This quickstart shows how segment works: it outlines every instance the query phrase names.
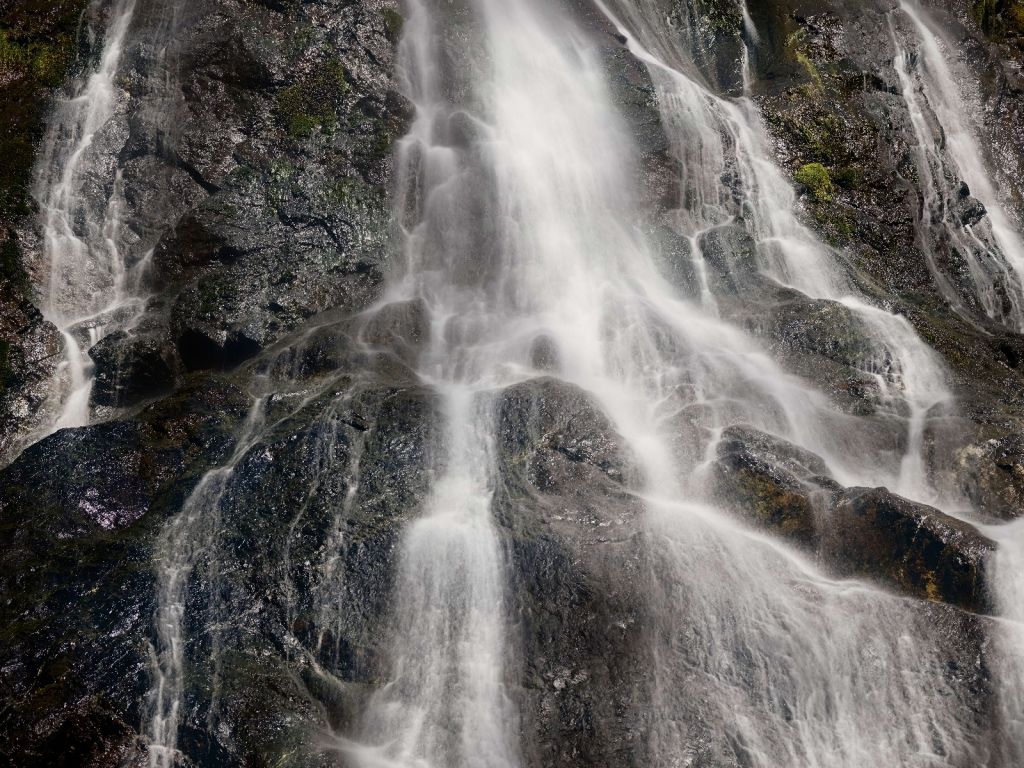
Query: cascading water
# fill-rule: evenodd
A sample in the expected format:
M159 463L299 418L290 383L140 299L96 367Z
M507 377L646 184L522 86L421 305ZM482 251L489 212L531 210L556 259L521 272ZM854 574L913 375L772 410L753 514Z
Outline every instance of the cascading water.
M949 47L935 31L924 11L915 3L903 0L900 5L901 24L891 17L891 29L896 52L894 64L916 138L915 151L922 200L919 218L919 239L937 281L954 308L970 316L970 312L953 287L948 268L961 258L966 265L982 314L1013 329L1024 331L1024 242L1014 227L1014 218L1001 200L968 117L969 112L943 51ZM968 193L982 203L985 210L964 207ZM909 42L903 32L909 27Z
M540 339L554 349L556 375L592 394L623 435L645 479L636 490L648 508L647 544L652 556L649 611L653 659L651 765L679 765L726 758L757 766L967 765L975 752L942 674L941 638L925 612L863 585L831 582L800 557L741 527L706 502L700 469L722 428L741 422L785 437L824 454L842 482L885 479L917 493L927 490L918 461L919 424L932 406L947 399L939 367L905 321L859 300L822 247L792 214L793 196L765 152L747 108L719 99L639 46L632 27L619 26L653 74L666 123L681 128L676 142L690 204L678 214L689 240L738 218L722 186L723 146L729 143L747 188L742 212L753 221L763 270L780 283L846 306L870 349L863 363L895 405L883 418L904 424L906 451L889 472L870 450L872 426L835 411L824 397L775 366L746 335L716 318L704 283L699 304L679 300L657 271L652 250L638 230L632 145L609 92L595 32L576 26L559 6L531 1L472 0L465 9L417 2L406 24L403 52L407 92L418 110L414 127L401 146L398 210L405 219L406 273L394 283L381 305L422 304L431 322L431 342L420 358L419 373L445 400L434 490L404 540L397 587L391 681L373 698L357 741L340 738L340 748L362 765L517 765L515 719L504 681L515 673L514 652L504 635L504 558L490 510L494 484L492 393L540 373L531 355ZM633 20L653 11L619 3L615 10ZM461 48L458 55L443 46L447 27ZM686 422L692 439L674 440Z
M1005 734L1003 747L1006 765L1024 764L1024 604L1020 598L1024 587L1024 524L1020 521L1005 525L988 527L984 532L999 543L999 550L992 568L994 580L995 601L1001 612L1001 620L993 633L998 652L996 656L995 671L998 681L1000 725Z
M147 16L139 17L137 0L115 0L106 11L107 25L98 62L68 99L57 104L49 126L33 192L40 205L43 235L41 308L46 319L54 323L62 336L64 360L58 368L40 423L19 441L21 448L57 430L85 425L90 422L94 366L88 350L112 331L134 332L146 309L148 289L146 282L154 238L140 235L139 211L130 211L123 192L124 165L121 155L129 135L128 124L133 97L152 100L148 117L159 132L173 106L172 76L166 66L182 3L178 0L146 6ZM119 80L124 76L126 53L134 46L149 51L152 82L136 84L136 93L130 96ZM150 199L148 215L158 215L163 209Z
M664 10L653 0L596 3L648 72L681 178L678 208L666 216L688 245L694 280L684 300L661 272L638 197L638 152L608 83L610 31L604 21L574 20L570 6L538 0L410 0L400 50L405 93L417 110L411 130L398 147L395 209L404 264L381 300L360 319L367 324L406 310L423 316L429 329L413 367L439 401L430 465L432 486L399 544L384 684L370 697L357 727L328 739L327 748L366 768L515 768L525 763L518 682L523 664L513 630L512 560L493 508L501 485L497 404L504 390L534 377L555 377L588 393L614 424L638 470L631 492L646 510L637 558L648 564L643 612L652 670L636 670L648 732L645 764L839 768L899 765L965 767L986 761L968 708L949 683L942 611L857 582L832 580L802 554L751 530L717 507L704 470L725 429L739 425L768 433L822 456L827 478L843 485L886 484L915 499L935 500L921 450L925 425L950 399L941 367L904 319L862 299L838 260L797 218L795 194L773 162L752 103L721 98L702 84L684 50L656 24ZM861 346L853 367L878 385L877 408L870 418L849 414L763 353L763 342L733 324L737 302L708 253L712 236L732 227L753 242L752 279L765 278L771 289L824 303L847 319ZM235 469L268 433L269 396L257 399L227 464L205 475L160 539L156 641L146 734L153 768L175 766L189 671L184 618L193 572L204 557L216 560L220 509L231 494ZM351 451L346 467L334 466L335 414L329 407L316 477L342 471L352 477L328 540L338 557L345 546L341 519L358 497L359 451ZM337 562L326 558L320 596L324 626L340 612ZM1005 697L1004 718L1018 718L1021 703ZM317 647L296 652L317 671ZM747 45L759 39L748 13Z
M135 7L135 0L120 0L112 8L98 68L83 81L81 89L59 108L52 122L35 192L43 214L46 279L41 306L44 316L58 327L64 341L65 360L60 367L51 405L52 418L41 434L88 423L93 368L87 350L101 338L109 322L124 323L139 313L140 305L134 298L140 276L125 261L121 236L123 204L120 173L116 165L117 144L124 141L123 129L116 117L124 108L124 97L116 81Z

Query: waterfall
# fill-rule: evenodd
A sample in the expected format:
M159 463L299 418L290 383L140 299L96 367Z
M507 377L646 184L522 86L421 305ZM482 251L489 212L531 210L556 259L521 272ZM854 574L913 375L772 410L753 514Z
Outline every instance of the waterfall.
M1014 227L1014 217L1001 200L974 129L969 120L970 108L959 90L944 50L949 49L918 4L904 0L900 4L901 15L910 22L910 42L906 41L894 18L889 18L896 54L894 64L916 139L914 149L922 197L919 215L919 240L939 287L956 310L971 316L951 282L956 279L947 273L960 258L965 262L975 298L985 316L1018 331L1024 331L1024 241ZM965 210L966 195L974 196L984 207L983 211Z
M575 22L559 5L535 0L472 0L457 4L412 2L402 45L402 75L417 118L399 148L396 214L401 222L404 266L378 307L419 304L430 318L430 339L418 361L418 375L443 397L434 486L402 543L395 594L389 682L370 701L361 732L337 737L338 748L364 766L519 766L515 645L509 640L506 600L508 563L491 509L495 486L493 401L497 392L524 379L550 374L590 392L624 438L642 476L633 491L647 508L644 542L651 563L648 590L653 682L648 689L651 764L669 766L720 760L755 766L963 765L976 756L966 720L943 674L943 633L928 610L860 583L833 581L802 556L735 522L712 503L703 484L703 461L725 427L745 423L817 451L843 483L884 481L918 498L931 495L920 457L921 427L933 408L949 400L940 365L903 318L871 305L857 293L832 253L797 221L793 191L774 166L749 103L720 99L686 74L682 57L646 23L658 17L654 7L597 3L648 67L683 175L684 201L674 220L691 245L706 231L745 222L756 243L760 271L778 286L848 310L867 348L861 370L877 378L884 402L879 417L903 431L905 451L887 459L871 446L877 424L839 412L821 393L772 362L755 339L719 317L705 276L693 301L681 299L658 269L656 254L638 221L636 150L611 94L596 32ZM535 367L533 351L541 339L554 350L554 371ZM740 169L742 203L720 181L726 168Z
M122 152L129 135L129 118L142 99L151 98L149 119L160 133L173 107L173 79L167 61L183 0L175 0L146 7L147 14L139 14L136 0L115 0L106 11L107 24L96 66L73 85L70 96L56 104L45 137L33 191L40 207L42 237L40 307L45 318L56 326L63 340L63 355L38 424L18 442L20 449L62 428L83 426L90 422L94 366L88 350L113 331L135 332L148 302L147 277L155 239L144 233L138 211L130 210L124 195ZM133 95L122 86L127 52L134 46L151 49L147 82L137 83ZM155 216L162 210L155 200L148 201L148 215Z
M642 701L645 764L837 768L908 765L957 768L989 759L946 667L951 610L895 596L865 582L833 579L812 557L747 525L719 506L707 470L728 428L751 428L820 456L828 481L840 486L883 485L918 501L949 504L933 486L924 454L925 430L954 407L942 365L905 318L868 297L833 250L800 221L798 196L773 159L751 92L750 62L761 37L742 1L744 97L722 98L707 85L683 37L659 26L667 15L660 0L593 0L600 17L552 0L408 0L400 50L400 79L416 116L396 151L394 213L398 262L381 299L353 322L356 328L414 311L426 318L426 340L406 338L400 321L384 336L417 351L412 371L439 401L429 463L431 484L399 541L384 662L356 726L327 738L327 747L362 768L517 768L528 763L520 684L524 663L516 636L515 557L495 508L502 486L498 413L502 393L531 379L552 378L585 392L613 425L636 469L627 492L644 510L634 558L643 564L641 617L650 669L634 671ZM90 349L110 329L131 330L144 311L148 250L128 241L118 153L125 140L125 96L117 85L136 0L114 3L99 65L54 120L39 175L48 280L43 309L65 338L65 355L46 432L90 422ZM226 462L205 474L157 539L151 678L142 727L152 768L183 764L178 738L191 713L190 675L207 669L190 647L187 610L200 590L207 591L212 678L207 728L217 729L218 624L232 607L216 604L222 510L229 507L239 466L273 430L339 382L296 386L287 405L269 381L256 381L252 406ZM870 414L851 413L766 351L758 301L766 296L822 306L848 320L857 354L848 367L876 387ZM641 151L611 84L614 54L641 62L678 177L675 207L654 213L642 203ZM1021 614L1017 601L1024 543L1019 525L988 530L1002 545L997 563L1002 685L1000 716L1010 737L1021 733ZM340 596L345 516L358 501L360 447L336 467L337 410L343 395L326 407L314 479L342 470L352 477L329 530L318 592L320 639L345 607ZM941 179L924 104L954 104L948 70L931 86L915 80L914 56L902 51L896 63L918 133L922 172L933 192ZM993 189L967 175L984 167L974 142L949 151L976 196L986 203L1009 286L1015 240ZM992 249L973 251L979 297L991 317L1009 322L987 263L1002 264ZM682 242L691 280L670 278L651 222L660 215ZM295 638L288 615L286 650L325 678L318 654ZM903 5L928 50L938 44L911 6ZM956 235L980 243L978 232L964 226ZM727 232L741 240L717 253ZM926 215L948 203L936 196ZM929 77L941 70L928 53Z
M88 349L100 339L110 323L128 323L142 308L134 298L139 274L126 263L121 234L124 203L115 154L126 136L116 117L125 109L125 97L116 81L135 9L135 0L119 0L109 10L110 19L97 69L85 78L78 92L59 106L50 125L42 162L39 168L36 194L43 216L44 256L47 279L41 295L43 316L56 325L64 341L64 359L58 371L49 423L38 437L65 427L87 424L93 371Z

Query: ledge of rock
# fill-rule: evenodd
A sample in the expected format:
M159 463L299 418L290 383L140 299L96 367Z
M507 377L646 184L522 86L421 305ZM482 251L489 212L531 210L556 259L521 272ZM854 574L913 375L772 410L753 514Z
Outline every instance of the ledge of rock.
M773 435L745 426L734 426L724 430L717 447L717 458L711 467L711 483L717 497L732 510L771 532L804 545L812 545L817 538L815 506L823 501L826 505L828 494L839 487L831 478L824 462L820 457Z
M830 515L823 520L820 534L820 554L829 566L843 575L860 576L877 579L905 593L933 601L943 601L971 611L986 612L991 610L986 577L986 566L997 545L969 524L951 517L934 508L899 497L885 489L850 488L840 494Z
M173 389L175 378L173 371L166 361L159 340L146 337L136 337L121 330L105 337L90 349L89 354L95 365L94 383L91 397L95 404L118 407L133 405Z
M908 595L984 613L992 610L986 582L986 566L996 544L968 524L931 507L908 500L881 488L842 488L830 476L821 458L778 437L741 425L724 430L710 472L711 489L723 505L758 527L815 552L825 567L840 576L870 578Z

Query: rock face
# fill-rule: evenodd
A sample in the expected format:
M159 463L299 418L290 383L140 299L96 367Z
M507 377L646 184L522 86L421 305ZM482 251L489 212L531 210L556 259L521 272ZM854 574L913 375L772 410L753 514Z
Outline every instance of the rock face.
M920 598L948 603L983 614L993 609L989 570L996 545L971 525L925 505L909 501L884 489L842 488L831 476L822 459L781 439L750 428L732 427L723 432L710 473L713 490L730 509L760 528L794 542L815 555L825 568L840 576L853 576L876 580L897 591Z
M988 611L993 606L985 571L996 544L971 526L930 507L905 500L882 489L853 488L842 493L828 517L821 536L821 554L842 573L868 575L882 580L910 594L932 600L940 600L974 611Z
M92 405L115 420L51 435L20 455L0 479L0 520L4 542L2 673L6 705L0 719L0 762L23 766L146 763L147 694L162 531L205 473L229 461L253 398L243 393L255 371L220 375L261 354L319 312L352 314L379 292L387 259L390 146L405 130L409 110L394 89L394 48L401 24L394 2L290 4L140 0L119 84L125 88L124 148L108 162L121 170L129 246L140 254L152 249L146 313L132 331L109 333L89 351L96 370ZM330 728L311 701L332 700L336 726L355 718L383 639L396 538L423 489L423 444L434 420L425 394L403 390L396 374L388 385L351 397L348 410L316 398L295 416L291 399L268 406L283 426L237 463L215 553L239 566L219 581L206 558L195 565L197 575L223 589L225 599L252 607L227 637L194 630L187 654L195 668L179 743L191 762L207 765L258 764L277 754L305 767L325 761L314 735ZM83 3L25 3L0 12L0 97L8 114L25 113L1 139L18 166L4 163L0 292L0 463L10 461L47 398L61 352L61 338L32 305L29 270L38 270L41 246L27 189L44 109L68 62L96 57L94 37L74 38ZM311 379L348 364L351 340L328 324L284 355L259 363L257 373ZM283 647L306 642L339 677L341 687L280 661ZM327 475L330 466L360 461L359 520L334 519L352 477ZM37 57L59 42L60 70L42 72L30 57L9 73L11 42ZM218 664L216 708L230 739L207 732L213 660ZM195 593L187 609L199 630L222 603ZM344 533L347 564L333 571L324 564ZM164 63L151 43L174 30ZM259 561L250 554L272 539L279 545ZM347 611L326 612L330 590ZM105 19L88 16L83 26L98 33ZM295 603L285 583L295 583L305 602Z
M188 492L206 469L224 459L248 405L246 396L225 381L193 381L173 397L154 405L132 420L58 432L29 449L5 471L0 489L0 531L5 543L2 559L3 626L2 661L7 704L2 718L3 756L14 765L34 766L58 764L102 766L128 759L135 749L139 708L147 674L146 639L154 608L153 543L163 521L178 511Z
M119 331L106 337L91 348L89 353L95 367L93 388L91 394L94 404L117 407L130 406L174 389L175 375L165 358L159 340L133 336Z
M404 535L437 478L439 395L414 372L431 339L429 311L418 300L374 306L394 269L393 148L413 117L399 87L395 53L404 21L395 1L137 0L137 33L124 58L124 146L107 159L124 186L125 238L149 262L142 317L132 329L108 333L88 350L95 369L90 426L59 430L21 451L46 408L64 342L35 306L42 245L28 188L47 103L68 76L97 56L94 10L77 30L84 2L28 0L0 11L0 112L11 117L0 143L0 272L0 730L0 763L21 768L147 764L156 615L169 527L208 472L223 478L223 492L203 510L189 547L180 750L182 766L332 768L350 762L343 737L358 737L369 699L389 680L396 566ZM650 615L655 545L637 459L593 396L560 378L555 343L538 336L533 347L534 377L488 395L495 427L493 518L507 570L512 681L526 766L626 768L658 762L651 711L658 617ZM919 193L887 41L888 1L747 0L760 42L752 58L751 96L801 197L801 214L832 244L863 293L908 319L948 366L961 413L945 421L929 418L923 439L930 477L990 520L1011 521L1024 511L1024 337L952 312L920 250L913 220ZM819 564L826 575L866 580L909 597L908 608L944 633L942 680L978 732L994 728L990 613L999 613L988 567L996 545L970 525L882 489L842 488L821 457L766 431L739 422L708 434L703 479L715 504ZM673 291L698 299L694 253L699 250L723 317L744 327L787 372L813 382L844 417L874 419L887 405L853 312L838 301L816 300L766 278L757 267L754 240L740 216L687 240L671 226L687 203L649 74L590 3L572 3L598 47L613 95L636 142L643 213L636 222L656 244ZM953 2L942 22L965 37L966 60L1018 197L1024 141L1020 68L1023 33L1004 3ZM733 0L666 1L657 5L694 50L692 65L719 93L742 94L743 15ZM717 768L749 764L752 746L697 741L692 764ZM897 463L906 446L905 412L877 428L880 452ZM985 208L965 189L955 209L962 222L984 227ZM170 18L175 30L167 64L154 44ZM713 720L699 695L688 713ZM679 645L706 643L699 633L679 636ZM697 686L706 669L685 670Z
M522 675L525 744L531 765L613 765L643 761L646 751L644 729L627 714L643 700L648 653L643 641L642 507L627 493L627 484L636 473L617 433L587 393L569 384L542 377L503 391L497 400L499 464L507 483L495 505L515 575L510 594L519 595L521 654L527 663Z

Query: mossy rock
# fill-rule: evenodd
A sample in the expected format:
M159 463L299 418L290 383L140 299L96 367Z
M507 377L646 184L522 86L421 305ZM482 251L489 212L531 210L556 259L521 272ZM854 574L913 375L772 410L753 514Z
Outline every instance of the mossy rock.
M716 450L717 458L710 469L713 491L729 509L761 528L805 546L813 545L816 538L816 507L821 497L838 488L831 479L826 465L820 457L773 435L746 426L736 426L725 429Z
M396 42L400 39L404 25L404 20L401 14L392 9L384 9L382 12L387 33L390 40Z
M812 162L802 166L795 172L795 180L813 193L816 199L826 202L832 200L834 189L830 173L825 166L817 162Z
M283 89L278 93L276 110L279 119L288 133L295 138L307 137L317 129L332 130L337 124L343 101L350 88L343 65L336 61L330 61L322 64L309 75L293 85Z

